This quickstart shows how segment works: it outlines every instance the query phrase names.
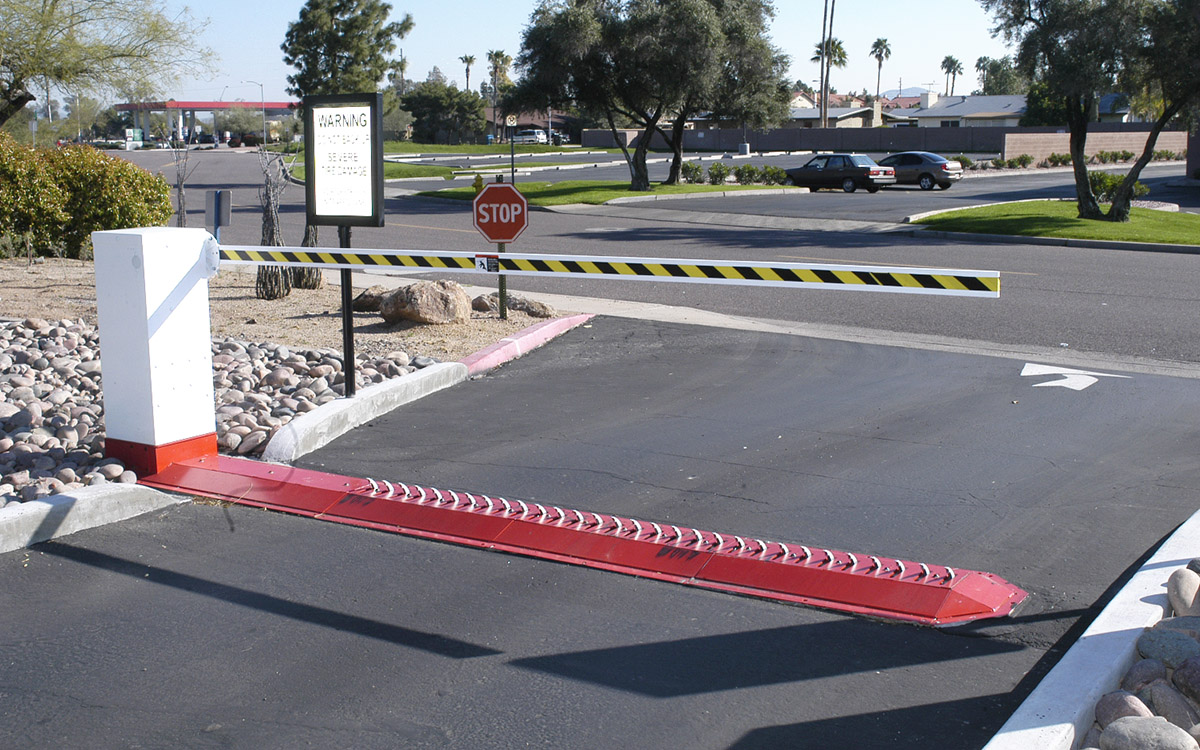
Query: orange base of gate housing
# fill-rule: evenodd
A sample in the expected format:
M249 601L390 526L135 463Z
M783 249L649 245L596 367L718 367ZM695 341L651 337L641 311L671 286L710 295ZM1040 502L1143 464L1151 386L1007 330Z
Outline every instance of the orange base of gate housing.
M777 542L487 496L349 477L223 456L203 456L179 461L140 481L150 486L385 531L585 566L677 583L875 617L932 625L945 625L1008 615L1028 596L1023 590L990 573Z

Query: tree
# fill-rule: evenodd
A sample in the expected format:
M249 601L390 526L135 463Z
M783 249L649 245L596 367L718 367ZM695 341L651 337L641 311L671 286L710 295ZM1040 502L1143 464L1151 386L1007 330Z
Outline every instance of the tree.
M877 86L875 95L877 99L880 94L881 75L883 61L891 57L891 49L887 39L879 38L872 44L870 55L876 59L878 65L877 74Z
M294 96L323 95L376 92L389 72L398 73L403 81L402 62L389 60L398 40L404 38L415 26L410 13L400 22L387 22L393 6L380 0L306 0L297 21L290 23L281 46L284 62L297 70L288 77L288 93ZM320 286L322 277L318 269L296 269L297 285L303 288ZM306 223L301 246L315 246L318 240L316 227ZM273 172L264 167L268 180ZM264 212L264 234L267 217ZM270 194L269 182L265 191Z
M476 61L476 57L469 55L464 55L459 58L460 62L464 63L465 67L465 77L464 90L469 91L470 89L470 73L471 67Z
M283 61L297 70L288 77L288 93L298 97L309 95L369 92L377 92L386 74L398 65L387 58L396 48L396 42L406 36L414 26L411 14L407 14L402 22L387 22L392 6L380 0L307 0L300 12L298 20L289 24L281 49L284 53Z
M460 143L482 131L486 128L485 101L479 94L435 81L428 81L421 84L402 98L401 104L414 118L414 140L433 144L443 140L447 143Z
M1026 110L1019 122L1021 127L1042 126L1067 126L1067 113L1064 99L1052 93L1044 82L1035 82L1029 88L1026 94Z
M434 66L428 73L426 81L428 82L446 85L448 84L448 79L438 66Z
M185 12L170 13L165 2L153 0L132 12L128 3L117 0L7 0L0 4L0 126L35 99L33 87L65 89L80 93L119 90L128 82L137 81L152 88L168 84L185 71L197 68L208 53L195 43L203 28Z
M1123 82L1134 90L1157 91L1161 97L1160 106L1143 151L1114 195L1106 218L1112 221L1128 221L1137 177L1152 158L1158 136L1172 119L1200 103L1200 24L1200 0L1169 0L1152 4L1147 10L1145 21L1146 32L1122 75ZM1154 110L1154 106L1142 104L1143 109Z
M943 60L940 67L942 71L946 73L947 76L946 95L953 95L954 85L952 81L956 80L957 75L963 73L963 67L961 63L957 58L948 55Z
M974 93L985 95L1010 95L1027 93L1028 87L1028 82L1014 66L1011 58L1007 56L997 59L984 56L977 59L975 69L980 76L981 88Z
M1087 173L1086 144L1088 126L1101 92L1114 90L1120 77L1139 60L1159 59L1147 49L1151 38L1146 16L1152 6L1170 11L1165 16L1185 26L1196 0L1078 0L1070 3L1057 0L979 0L985 9L992 13L997 23L993 32L1018 43L1017 68L1062 103L1069 131L1079 218L1106 219L1092 193ZM1180 65L1180 61L1197 59L1175 56L1187 52L1187 33L1178 38L1158 29L1174 71L1159 71L1173 79L1195 75L1195 65ZM1152 131L1146 147L1151 149L1158 133Z
M509 77L508 72L513 60L511 56L506 54L503 50L489 50L486 55L489 65L489 71L490 87L487 92L490 100L492 112L493 131L495 135L499 135L499 121L497 117L497 108L501 95L512 88L512 83Z
M836 93L830 82L830 70L835 67L844 68L848 62L848 57L843 44L839 39L829 36L823 45L819 42L814 46L815 52L810 61L816 62L823 61L824 69L821 103L821 113L822 127L828 127L828 102L830 94Z
M829 61L827 54L829 47L828 43L832 36L833 20L836 7L836 0L825 0L822 24L822 32L818 47L818 59L814 60L819 62L820 114L820 128L828 128Z
M521 85L508 100L510 106L575 106L584 114L607 122L630 167L632 190L649 190L646 154L654 134L662 134L675 154L668 182L678 178L684 130L688 119L705 110L750 122L760 115L769 120L785 110L787 101L786 59L766 41L765 29L772 7L766 0L547 0L536 9L526 30L518 63L523 73ZM617 133L617 122L627 122L642 131L632 151Z

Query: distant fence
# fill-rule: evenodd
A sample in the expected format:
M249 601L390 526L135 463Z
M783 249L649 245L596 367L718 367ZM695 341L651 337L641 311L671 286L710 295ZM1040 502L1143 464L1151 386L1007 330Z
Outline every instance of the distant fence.
M1066 153L1069 149L1067 129L1041 127L1031 128L976 127L942 128L901 127L897 128L783 128L766 131L743 131L739 129L688 130L684 135L684 150L737 152L740 143L749 142L752 151L849 151L874 153L919 150L947 154L990 154L1011 159L1025 152L1039 162L1053 152ZM1150 128L1149 123L1093 123L1089 128L1087 152L1128 150L1140 154ZM583 130L581 144L590 147L615 147L617 143L608 129ZM1187 133L1180 131L1166 131L1159 136L1156 148L1180 152L1187 148ZM629 147L634 147L641 136L640 130L619 130L617 134ZM661 135L655 134L650 148L665 149L667 145Z

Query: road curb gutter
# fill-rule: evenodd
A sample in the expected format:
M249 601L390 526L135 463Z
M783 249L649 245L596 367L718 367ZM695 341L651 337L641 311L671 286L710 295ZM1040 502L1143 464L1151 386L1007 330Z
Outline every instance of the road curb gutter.
M460 360L467 368L469 376L475 376L507 362L518 358L568 331L585 323L593 318L593 314L582 314L546 321L536 324Z
M265 462L288 463L327 444L358 426L400 406L466 380L468 376L467 368L459 362L433 364L410 375L389 380L364 388L353 399L337 399L298 417L279 429L267 445L262 457Z
M0 510L0 554L70 534L134 517L188 501L187 497L172 495L140 485L115 483L88 487L40 499L8 506Z
M1095 703L1105 694L1118 688L1122 677L1138 657L1136 643L1145 628L1152 626L1164 617L1169 609L1165 583L1172 570L1185 566L1195 556L1200 537L1200 515L1199 511L1182 524L1140 568L1036 687L983 750L1072 750L1093 723Z

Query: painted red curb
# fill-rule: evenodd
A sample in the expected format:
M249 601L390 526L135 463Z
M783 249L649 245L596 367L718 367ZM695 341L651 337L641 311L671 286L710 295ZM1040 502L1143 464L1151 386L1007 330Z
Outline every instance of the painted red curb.
M536 324L460 360L468 369L469 376L480 374L519 357L593 318L593 314L581 314L546 321Z

